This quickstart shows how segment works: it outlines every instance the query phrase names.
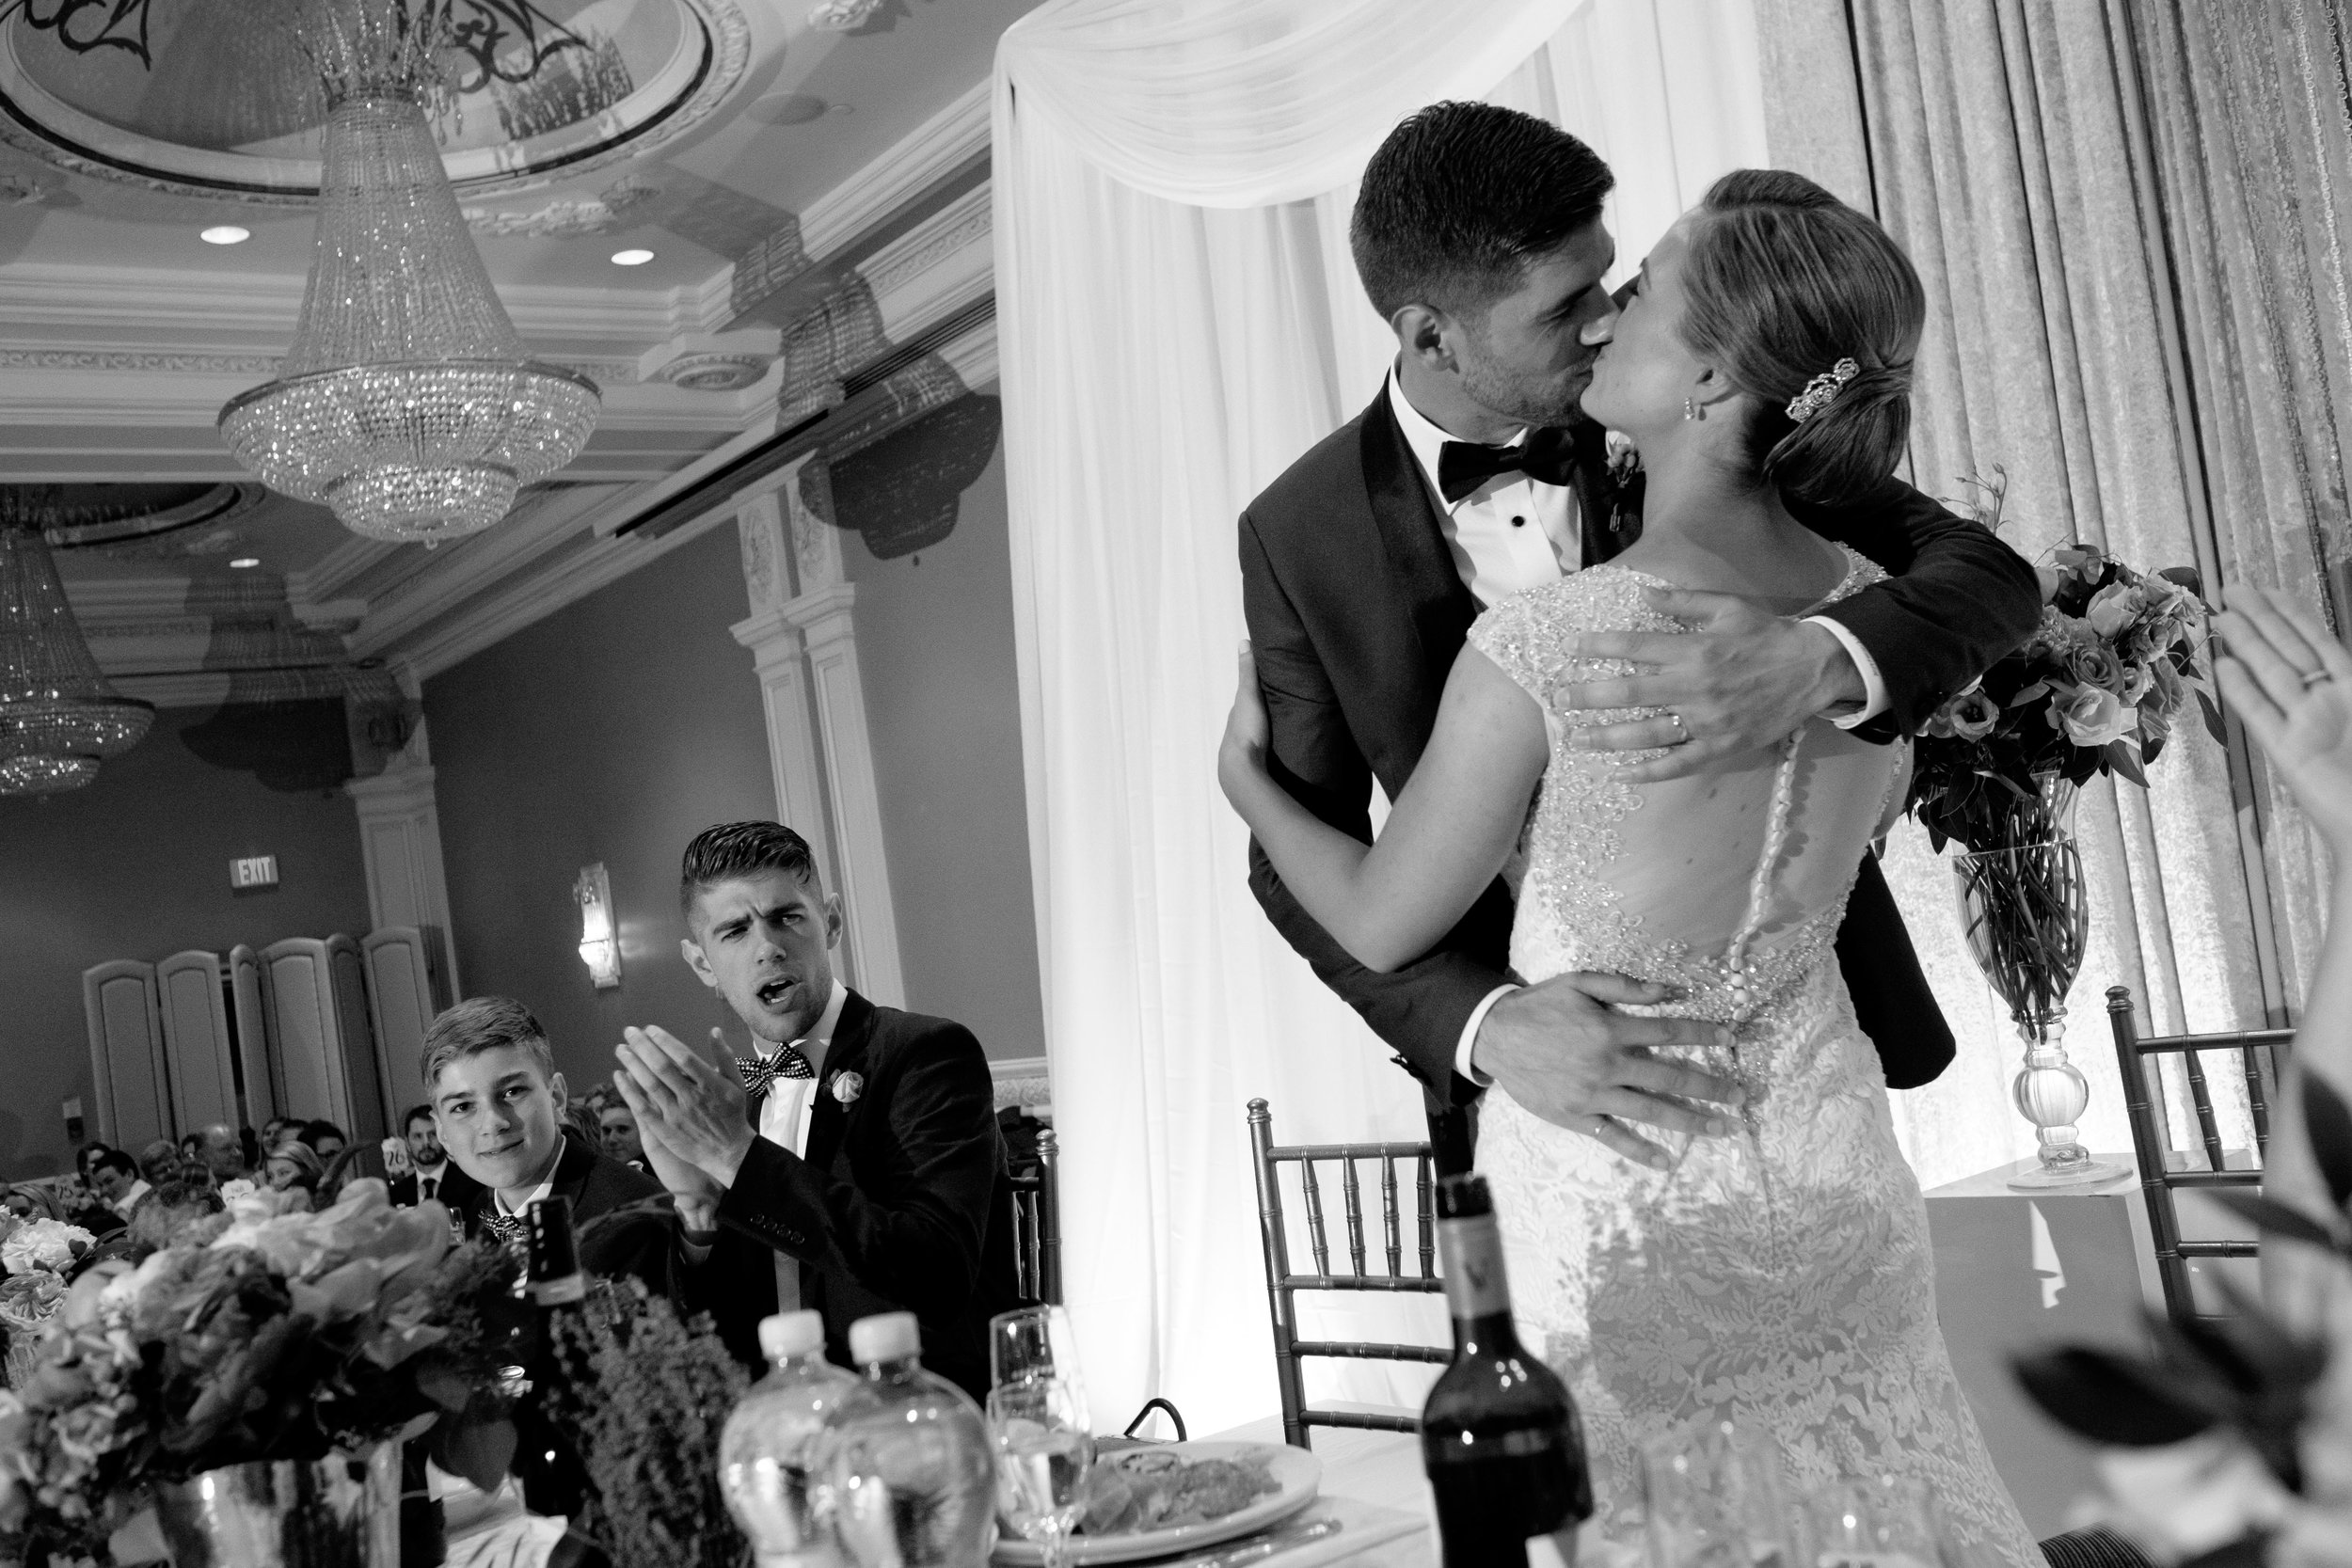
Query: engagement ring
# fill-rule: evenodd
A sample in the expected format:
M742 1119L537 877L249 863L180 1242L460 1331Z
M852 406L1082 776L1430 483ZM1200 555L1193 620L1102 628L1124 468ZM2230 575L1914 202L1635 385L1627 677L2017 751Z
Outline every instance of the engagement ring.
M2322 668L2303 673L2301 679L2302 687L2307 690L2334 678L2331 671Z

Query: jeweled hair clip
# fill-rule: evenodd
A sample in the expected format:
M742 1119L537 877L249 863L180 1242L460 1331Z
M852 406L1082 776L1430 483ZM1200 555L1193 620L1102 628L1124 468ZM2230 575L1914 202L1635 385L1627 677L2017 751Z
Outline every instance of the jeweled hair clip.
M1843 356L1830 370L1812 378L1801 392L1786 405L1786 413L1791 420L1801 423L1828 404L1842 386L1858 374L1860 367L1855 359Z

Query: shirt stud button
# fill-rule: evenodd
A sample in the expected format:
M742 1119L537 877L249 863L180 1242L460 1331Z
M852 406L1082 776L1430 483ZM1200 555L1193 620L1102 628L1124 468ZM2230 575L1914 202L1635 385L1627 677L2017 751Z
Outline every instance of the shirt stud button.
M1526 518L1522 515L1514 515L1511 520L1513 528L1523 528L1526 523Z

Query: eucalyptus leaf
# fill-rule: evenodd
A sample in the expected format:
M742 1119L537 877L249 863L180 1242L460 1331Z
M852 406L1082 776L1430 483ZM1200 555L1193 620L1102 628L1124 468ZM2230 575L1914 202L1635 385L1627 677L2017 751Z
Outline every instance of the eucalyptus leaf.
M2300 1080L2305 1124L2312 1153L2328 1183L2334 1204L2341 1212L2352 1196L2352 1109L2320 1074L2305 1071Z
M2199 688L2195 694L2207 731L2217 743L2226 746L2228 738L2226 723L2217 704L2207 692Z
M2138 755L2126 740L2119 739L2106 744L2103 751L2106 761L2119 774L2143 788L2148 784Z
M2331 1250L2337 1250L2343 1243L2339 1233L2327 1226L2280 1202L2243 1189L2215 1189L2208 1195L2213 1200L2256 1226L2265 1235Z
M2156 1447L2185 1441L2209 1430L2222 1418L2218 1412L2201 1408L2180 1398L2165 1371L2145 1362L2089 1347L2068 1347L2017 1358L2013 1369L2027 1395L2059 1424L2094 1442L2117 1447Z

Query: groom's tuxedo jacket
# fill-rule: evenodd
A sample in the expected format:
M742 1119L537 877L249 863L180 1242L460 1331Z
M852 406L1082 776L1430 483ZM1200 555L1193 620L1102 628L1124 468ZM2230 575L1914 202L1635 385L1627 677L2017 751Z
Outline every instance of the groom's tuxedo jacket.
M847 1365L849 1325L866 1315L907 1309L919 1318L925 1366L984 1400L989 1386L988 1320L1018 1305L1009 1166L995 1118L993 1081L978 1041L960 1023L875 1005L851 990L826 1055L803 1157L757 1137L719 1207L720 1237L688 1288L740 1358L757 1366L756 1323L776 1307L774 1255L798 1259L802 1305L823 1313L830 1358ZM839 1092L854 1074L855 1093Z
M1364 413L1310 451L1251 503L1239 522L1247 625L1271 719L1270 769L1291 793L1323 820L1370 843L1369 794L1375 778L1390 800L1399 797L1431 735L1447 676L1479 608L1458 574L1423 478L1383 392ZM1975 674L2027 637L2039 619L2040 589L2030 566L1992 534L1892 478L1881 491L1851 508L1791 510L1819 534L1849 545L1887 570L1892 580L1823 610L1853 633L1879 664L1890 707L1857 732L1877 740L1910 733ZM1498 879L1443 942L1413 965L1382 974L1359 965L1298 904L1253 840L1250 885L1275 925L1328 986L1353 1005L1446 1110L1478 1093L1452 1070L1461 1032L1479 1002L1505 981L1513 902ZM1915 1086L1938 1075L1955 1049L1882 876L1867 859L1836 945L1860 1023L1877 1046L1892 1086ZM1606 562L1639 532L1611 527L1618 506L1604 471L1601 430L1586 421L1573 429L1584 566Z

